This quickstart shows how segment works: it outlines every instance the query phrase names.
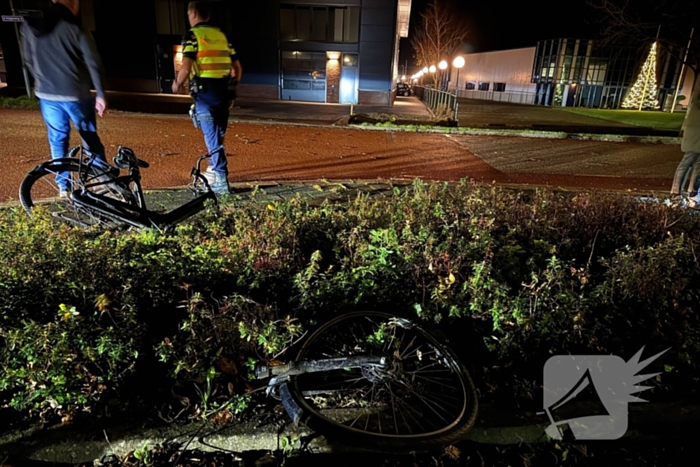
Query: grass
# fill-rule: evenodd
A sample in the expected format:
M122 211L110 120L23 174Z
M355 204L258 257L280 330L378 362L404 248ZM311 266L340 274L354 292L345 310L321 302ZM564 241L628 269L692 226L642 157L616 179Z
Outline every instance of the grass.
M560 108L560 110L572 113L631 125L651 128L661 130L676 130L680 131L686 112L668 113L670 112L652 111L621 110L578 108Z

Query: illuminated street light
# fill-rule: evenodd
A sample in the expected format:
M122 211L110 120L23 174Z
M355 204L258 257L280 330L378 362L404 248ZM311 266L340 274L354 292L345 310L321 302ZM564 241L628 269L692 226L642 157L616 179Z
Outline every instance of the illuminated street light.
M438 64L438 68L441 70L439 74L440 90L447 90L443 88L447 87L446 86L445 79L446 76L445 71L448 67L448 63L444 60L443 60Z
M424 74L429 72L429 68L428 67L424 67L422 71Z
M435 65L431 65L429 68L429 72L431 73L435 73L436 69Z
M453 65L457 70L456 82L455 87L455 95L459 94L458 93L459 85L459 74L460 70L465 64L465 59L461 56L457 56L453 61Z

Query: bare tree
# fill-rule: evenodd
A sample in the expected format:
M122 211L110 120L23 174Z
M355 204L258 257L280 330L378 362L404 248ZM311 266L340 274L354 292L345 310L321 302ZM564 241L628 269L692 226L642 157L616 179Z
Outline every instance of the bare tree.
M414 51L414 57L418 66L426 66L437 65L442 60L449 60L453 54L457 51L464 41L469 31L466 27L466 23L458 12L452 0L433 0L427 6L425 11L421 13L419 22L411 35L410 41ZM433 73L433 85L437 87L438 79L437 73Z
M611 45L625 45L645 47L658 38L657 46L682 61L694 71L697 71L700 60L700 2L693 0L587 0L588 4L598 12L602 26L600 43ZM689 49L688 44L691 32L694 27L693 40Z

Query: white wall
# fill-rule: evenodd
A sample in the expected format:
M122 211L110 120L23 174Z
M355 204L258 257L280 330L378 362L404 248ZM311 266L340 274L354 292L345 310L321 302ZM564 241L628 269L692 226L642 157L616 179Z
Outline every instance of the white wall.
M536 50L536 47L525 48L470 54L465 55L465 66L460 70L458 88L461 92L466 89L466 82L472 82L477 83L477 90L479 82L490 82L489 91L493 91L494 83L506 83L505 92L535 92L536 84L530 83ZM456 73L453 69L452 80L456 80ZM454 87L455 82L451 82L449 87Z

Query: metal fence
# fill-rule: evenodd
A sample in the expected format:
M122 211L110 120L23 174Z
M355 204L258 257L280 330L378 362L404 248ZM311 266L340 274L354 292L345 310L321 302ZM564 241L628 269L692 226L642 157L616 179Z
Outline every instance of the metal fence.
M465 90L458 90L457 93L460 98L478 99L505 102L535 105L535 93L522 91L501 91L503 92L493 91Z
M415 95L425 103L433 113L434 115L438 115L444 112L446 118L455 122L458 120L458 106L457 97L454 93L438 90L431 87L423 86L414 86L413 88Z

